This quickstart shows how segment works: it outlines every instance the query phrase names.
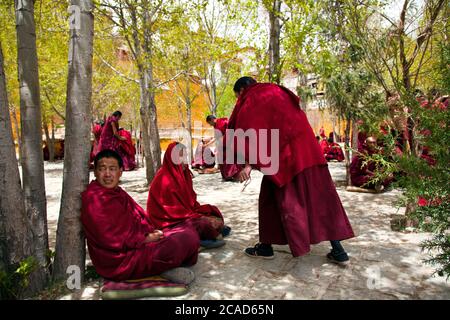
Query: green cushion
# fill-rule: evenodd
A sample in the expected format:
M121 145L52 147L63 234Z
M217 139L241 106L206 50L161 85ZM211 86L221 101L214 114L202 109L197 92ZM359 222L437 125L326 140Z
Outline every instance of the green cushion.
M127 299L135 299L147 297L167 297L178 296L186 294L188 290L186 286L182 286L162 287L155 287L142 289L130 290L121 290L101 291L101 295L102 299L106 300Z

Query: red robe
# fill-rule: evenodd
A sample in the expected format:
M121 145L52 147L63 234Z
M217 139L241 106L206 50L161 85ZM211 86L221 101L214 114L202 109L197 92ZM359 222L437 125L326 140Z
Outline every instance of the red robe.
M178 228L164 229L165 238L156 242L144 243L146 235L156 229L150 222L145 211L120 187L113 189L104 188L94 179L82 194L82 202L81 219L86 237L90 256L97 273L104 278L117 281L142 278L161 273L169 269L185 264L191 265L196 263L199 244L199 239L197 233L191 224L180 225Z
M123 140L119 140L119 145L117 150L123 161L125 171L129 171L133 170L136 166L135 158L136 150L132 140L131 133L124 129L122 129L118 131L119 135L126 138L126 140L122 141Z
M329 144L327 140L325 139L324 139L320 141L320 145L322 152L324 155L328 153L329 149Z
M215 163L215 156L213 152L210 147L204 147L204 142L200 141L197 146L192 163L192 167L195 168L205 167L207 168L214 167Z
M92 131L94 138L93 147L90 156L90 162L92 162L93 161L95 156L98 152L98 146L102 130L103 127L99 124L95 123L92 129Z
M215 122L214 128L215 130L219 130L221 132L222 136L224 136L226 132L226 130L228 126L228 118L220 118L216 119L216 124Z
M279 129L279 160L280 166L277 173L269 176L272 181L280 187L291 181L295 175L307 168L317 165L323 165L327 163L305 114L299 107L299 99L296 95L286 88L272 84L258 83L246 88L239 98L234 109L229 121L228 128L248 130L275 129ZM224 172L227 177L233 177L240 171L242 165L224 163ZM271 163L265 165L258 156L257 163L251 165L256 169L264 171L264 168L270 167ZM233 140L231 136L227 135L224 140L224 149L218 152L225 151L232 146ZM245 159L249 163L249 142L246 138ZM270 143L267 143L268 155L272 153ZM223 157L225 163L227 157Z
M345 158L343 151L339 144L333 142L328 144L328 148L326 152L326 156L325 157L327 161L336 160L340 162L344 160Z
M350 174L352 185L359 187L368 188L373 188L376 186L372 183L369 183L370 180L373 179L374 174L378 169L375 162L369 161L366 165L362 165L365 161L364 157L360 155L357 155L353 157L350 167ZM384 187L388 187L393 180L390 178L386 178L382 184ZM370 152L365 149L363 152Z
M262 182L259 200L259 234L261 243L274 244L288 244L294 257L308 253L312 244L327 240L341 240L350 238L354 236L352 229L335 188L327 167L327 163L304 112L299 108L299 98L293 93L287 89L277 85L260 83L247 87L238 99L229 122L229 129L279 129L280 163L278 172L271 175L265 175ZM228 163L224 165L231 176L237 173L242 166ZM263 171L264 167L259 158L256 164L251 163L252 167ZM246 142L247 152L250 144ZM278 151L272 149L269 154ZM227 135L225 141L230 141ZM247 162L249 157L245 155Z
M204 205L200 205L197 201L197 196L193 188L192 175L189 169L184 170L182 164L176 164L171 160L171 155L177 143L173 142L168 147L165 153L162 165L154 178L150 187L147 204L147 212L151 221L156 227L161 228L175 225L181 222L191 219L197 227L197 229L202 239L214 239L218 236L223 225L223 218L221 213L217 207L208 204ZM177 147L174 152L179 152Z
M118 118L114 116L109 116L106 121L101 132L101 133L98 145L97 153L103 150L108 149L112 150L117 151L119 145L119 141L114 135L114 133L112 127L112 123L115 122L118 129ZM95 153L94 156L96 155Z

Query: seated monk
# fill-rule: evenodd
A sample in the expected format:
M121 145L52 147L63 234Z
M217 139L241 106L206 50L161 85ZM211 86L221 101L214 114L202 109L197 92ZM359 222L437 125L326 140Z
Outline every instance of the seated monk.
M179 224L173 228L162 228L158 230L150 221L146 213L123 189L118 186L123 169L123 163L118 153L112 150L107 149L98 153L94 160L94 171L96 179L89 184L87 188L82 194L82 201L81 220L87 240L89 254L97 273L105 279L116 281L121 281L144 278L154 275L160 275L175 282L188 283L193 280L193 273L190 269L177 267L194 265L197 261L199 246L199 238L194 226L189 221Z
M177 225L187 220L192 221L197 227L201 240L213 240L228 230L224 225L222 214L217 207L208 204L204 205L200 205L197 201L197 196L193 188L192 174L187 165L187 152L184 145L173 141L168 147L165 153L162 165L153 180L149 192L147 206L147 213L152 223L158 228L162 228Z
M335 143L332 138L328 138L328 146L324 154L327 161L336 160L340 162L344 160L345 158L343 151L339 144Z
M121 157L123 161L124 167L124 171L133 171L136 167L136 162L135 157L136 153L136 149L133 143L132 138L131 132L120 127L118 131L118 135L126 139L124 140L120 140L118 146L117 151Z
M393 176L391 175L382 182L374 183L370 181L374 178L376 171L380 169L375 162L371 161L364 165L362 164L366 161L365 157L370 156L378 152L377 147L377 142L376 138L372 137L368 137L365 142L365 146L362 152L353 157L350 168L351 181L353 185L357 187L361 187L369 189L374 189L378 191L388 187L393 180Z
M200 142L198 144L195 152L193 161L192 162L192 168L195 169L200 169L202 170L206 168L211 168L215 166L215 157L214 153L209 146L211 141L214 138L202 138Z

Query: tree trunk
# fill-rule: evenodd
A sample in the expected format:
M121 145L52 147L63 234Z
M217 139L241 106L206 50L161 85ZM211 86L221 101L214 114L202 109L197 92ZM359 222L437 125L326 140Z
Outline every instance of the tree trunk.
M135 50L134 54L137 61L139 74L140 96L140 106L141 128L143 136L144 155L145 159L147 184L150 184L157 171L161 164L161 152L159 134L157 123L157 118L154 94L153 79L151 28L148 5L145 1L143 14L144 42L141 49L141 41L137 31L139 27L136 8L132 6L129 7L132 26L132 34Z
M83 281L85 265L85 243L80 220L81 204L81 192L85 190L89 180L89 163L91 124L92 70L94 24L93 5L91 0L71 0L71 7L74 8L73 15L75 23L70 25L70 34L66 107L64 172L60 214L58 222L55 263L53 276L56 281L67 277L66 271L69 266L74 265L80 268L81 281ZM76 8L79 8L79 16Z
M301 89L307 87L307 77L305 73L301 72L300 71L299 78L299 83L297 89L297 94L301 97L300 102L300 108L304 111L306 112L307 104L307 97L306 99L305 95L300 95Z
M52 132L51 137L51 138L54 142L55 140L55 124L52 116L51 121L51 127L52 129L51 134Z
M211 97L212 103L211 110L213 115L216 116L217 114L217 106L218 108L217 101L217 82L216 80L214 66L213 66L211 70L211 78L210 76L211 82Z
M149 121L149 126L150 146L150 150L152 154L153 167L156 174L161 165L161 153L160 140L159 131L157 125L157 113L155 101L154 93L150 93L150 98Z
M32 226L33 230L35 252L40 268L42 282L40 284L41 289L45 286L48 278L47 268L48 262L48 239L47 220L42 143L41 110L37 52L36 47L36 35L34 17L34 1L28 0L15 0L17 44L18 52L18 71L20 98L22 149L22 169L23 185L27 214Z
M346 176L347 186L352 186L351 180L350 169L351 162L350 145L350 137L351 131L350 133L352 121L351 120L347 118L346 120L345 137L345 158L346 172Z
M155 175L161 164L161 155L160 138L157 123L157 113L155 99L155 92L153 74L153 49L152 34L149 14L148 10L144 12L144 50L146 59L145 63L146 67L146 72L148 81L146 90L147 90L149 100L148 103L148 127L150 147L151 156L153 163L153 170Z
M189 138L188 145L187 147L189 151L189 163L192 163L193 158L192 137L192 102L190 96L190 84L189 77L186 73L186 93L185 95L186 99L186 103L187 123L188 136Z
M28 257L32 256L34 252L32 230L27 216L16 156L15 147L12 132L11 122L8 105L2 48L0 41L0 269L9 273L15 271L21 261ZM25 294L31 296L41 289L45 280L45 276L40 268L36 272L32 273L29 279L30 286Z
M12 111L14 126L16 137L17 137L18 149L19 163L23 162L22 161L22 145L19 127L19 124L16 113L16 108L14 107Z
M149 101L148 96L146 75L142 74L140 78L140 110L142 134L144 157L145 161L146 173L146 177L147 183L149 186L154 177L156 172L153 161L152 156L150 149L149 121L148 110L149 110L148 101Z
M43 126L46 138L46 142L49 152L49 162L54 162L55 160L55 152L54 141L51 137L49 131L48 124L44 119L43 124Z
M281 27L280 20L281 4L281 0L273 0L273 4L272 8L268 8L269 13L270 27L269 52L269 82L274 82L280 84L281 79L280 56L280 39Z

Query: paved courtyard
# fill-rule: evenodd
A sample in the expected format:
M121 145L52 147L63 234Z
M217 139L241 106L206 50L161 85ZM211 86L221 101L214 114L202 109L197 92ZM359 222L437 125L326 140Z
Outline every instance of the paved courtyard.
M345 168L343 163L329 163L330 171L357 237L343 243L351 258L350 266L343 268L328 262L325 257L330 248L326 242L313 246L309 255L293 258L287 246L275 246L275 260L252 259L243 254L243 248L258 242L258 225L257 202L262 175L258 172L252 172L252 180L243 193L241 184L221 181L220 174L196 175L194 185L200 203L209 203L218 206L224 215L226 224L232 227L232 233L227 239L224 247L201 252L197 264L193 268L197 278L187 294L173 299L355 299L450 299L450 283L441 277L432 277L433 269L421 261L427 257L418 244L431 235L426 233L399 233L390 230L390 215L404 213L404 208L397 208L395 203L401 192L395 190L380 194L357 193L344 191ZM51 246L54 245L62 182L62 162L46 165L46 176L50 238ZM132 172L124 172L121 185L139 203L145 208L147 197L147 189L144 184L146 171L142 168ZM99 282L93 282L61 299L99 299Z

